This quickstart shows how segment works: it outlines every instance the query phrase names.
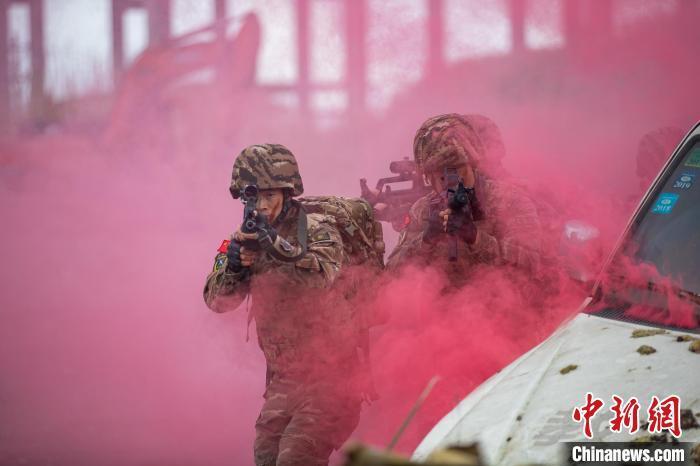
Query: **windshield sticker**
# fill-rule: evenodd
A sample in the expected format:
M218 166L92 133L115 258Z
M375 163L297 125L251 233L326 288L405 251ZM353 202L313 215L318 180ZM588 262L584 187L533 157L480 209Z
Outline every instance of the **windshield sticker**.
M695 174L693 173L684 172L674 183L673 188L678 189L688 189L692 187L695 178Z
M673 193L662 193L659 197L654 206L651 213L666 214L671 213L680 195Z
M691 152L687 160L686 161L685 166L694 167L699 167L700 169L700 147L694 147Z

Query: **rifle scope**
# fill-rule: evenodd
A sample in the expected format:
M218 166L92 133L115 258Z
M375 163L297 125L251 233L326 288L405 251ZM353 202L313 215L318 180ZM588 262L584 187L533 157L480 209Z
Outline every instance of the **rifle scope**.
M256 199L258 195L258 189L256 185L246 185L243 190L243 197L245 201Z
M243 190L242 195L243 200L246 205L245 210L245 218L244 227L247 232L251 232L255 230L257 224L256 220L253 216L253 214L257 200L258 194L258 189L256 185L246 185Z
M416 170L416 166L414 162L405 158L403 160L390 162L389 170L395 174L412 173Z

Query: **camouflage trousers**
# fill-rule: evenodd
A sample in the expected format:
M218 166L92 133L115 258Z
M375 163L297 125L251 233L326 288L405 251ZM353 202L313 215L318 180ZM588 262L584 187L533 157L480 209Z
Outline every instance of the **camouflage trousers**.
M264 405L256 422L256 436L254 444L255 466L327 466L330 454L342 445L356 427L359 421L361 400L358 394L340 394L334 387L303 384L287 380L278 380L274 377L266 389Z

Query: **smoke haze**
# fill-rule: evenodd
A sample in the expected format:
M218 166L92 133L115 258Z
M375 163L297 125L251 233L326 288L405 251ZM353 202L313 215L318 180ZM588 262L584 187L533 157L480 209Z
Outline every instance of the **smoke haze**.
M0 142L0 211L3 221L0 278L0 464L233 464L252 465L253 426L263 399L265 363L253 336L246 344L246 309L219 315L207 310L200 294L219 244L237 227L243 208L228 195L231 164L243 146L270 141L287 145L298 158L307 194L359 195L358 179L388 176L388 162L412 155L413 133L428 116L450 112L487 114L500 128L506 150L503 166L492 175L518 184L551 207L556 225L575 218L597 227L601 235L587 255L591 269L600 266L642 195L636 173L637 144L645 133L666 125L688 130L697 118L700 38L696 27L699 12L641 15L603 38L604 21L592 5L586 29L577 42L553 48L517 51L455 61L424 74L400 90L382 111L346 116L331 112L313 120L252 79L259 43L254 23L233 49L240 58L235 67L215 53L208 55L225 77L206 82L166 80L174 61L157 55L142 57L142 67L128 71L114 95L67 110L65 120L40 133L25 128ZM440 293L447 280L439 271L410 269L385 280L370 306L388 311L390 323L372 330L373 366L380 400L365 410L354 438L385 446L430 378L438 373L442 380L403 437L397 450L409 453L436 422L472 389L543 339L574 312L585 294L557 267L551 270L558 293L538 300L525 277L511 271L483 268L469 285L450 294ZM404 64L422 63L417 51L402 47L414 31L400 27L391 35L374 34L371 46L379 58L405 52ZM385 224L388 249L396 243L396 234ZM560 230L549 232L544 241L558 243Z

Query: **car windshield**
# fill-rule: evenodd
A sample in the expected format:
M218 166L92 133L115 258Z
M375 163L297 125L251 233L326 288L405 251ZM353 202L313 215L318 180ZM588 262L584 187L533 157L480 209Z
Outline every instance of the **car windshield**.
M666 171L653 193L645 202L632 228L630 236L609 268L607 278L603 278L601 289L607 298L604 302L609 305L624 303L627 309L634 308L632 313L639 319L676 327L697 328L700 314L700 178L700 137L686 144L681 155Z
M698 255L700 240L700 181L696 178L700 170L700 139L693 144L665 182L662 188L646 209L632 237L632 244L638 247L633 256L639 261L654 265L661 275L672 279L684 289L696 293L700 293L700 261Z

